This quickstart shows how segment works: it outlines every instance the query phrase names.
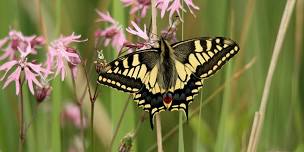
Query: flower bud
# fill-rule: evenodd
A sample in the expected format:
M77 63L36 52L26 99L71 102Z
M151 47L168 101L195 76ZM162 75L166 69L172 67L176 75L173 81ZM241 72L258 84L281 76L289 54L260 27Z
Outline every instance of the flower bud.
M117 151L122 152L130 152L133 144L133 140L134 134L132 133L128 133L121 141L119 148L119 150Z
M44 101L48 96L50 96L52 90L51 86L47 85L46 86L40 87L37 86L35 89L35 97L37 102L40 103Z

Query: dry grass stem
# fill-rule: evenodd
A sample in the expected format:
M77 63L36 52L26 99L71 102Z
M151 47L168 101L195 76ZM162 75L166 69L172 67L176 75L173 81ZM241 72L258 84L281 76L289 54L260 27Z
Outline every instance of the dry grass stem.
M285 7L278 32L278 33L274 47L270 65L268 71L265 83L262 97L259 111L255 113L255 116L251 132L249 143L247 150L247 152L255 152L263 124L269 94L270 90L270 88L273 76L277 63L278 58L283 44L284 39L291 16L294 8L295 2L295 0L288 0L285 6Z

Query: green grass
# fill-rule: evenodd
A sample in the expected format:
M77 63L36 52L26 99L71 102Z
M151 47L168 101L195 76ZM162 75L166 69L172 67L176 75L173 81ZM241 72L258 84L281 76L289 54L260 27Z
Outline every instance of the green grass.
M245 1L241 0L228 1L212 0L194 0L194 3L200 7L200 11L195 11L196 17L187 12L185 16L183 39L205 36L223 36L230 37L241 44L239 53L217 73L205 81L204 87L189 108L189 114L202 103L201 117L197 114L182 126L182 132L176 131L163 142L164 151L246 151L254 116L259 107L275 41L286 2L285 0L254 0L252 16L247 16L247 3L252 0ZM285 38L274 75L269 95L264 124L259 142L257 151L294 151L299 152L304 150L304 137L303 133L304 125L304 90L303 45L304 27L303 22L296 26L297 20L304 19L303 13L297 13L301 7L295 7ZM74 32L88 38L87 42L79 44L78 47L82 57L88 60L88 64L93 64L94 57L94 30L105 25L94 22L97 17L95 9L108 11L126 28L130 22L129 8L125 8L119 1L99 0L85 1L79 0L58 1L41 1L41 9L43 21L45 25L48 39L52 40L62 34L66 35ZM79 130L60 125L60 112L66 102L74 102L73 90L69 76L68 81L63 83L57 78L52 84L53 88L52 95L36 109L36 102L28 90L24 86L25 99L26 123L34 118L31 126L27 132L25 151L67 151L75 136L79 135ZM131 100L127 101L129 95L101 85L100 94L96 104L105 115L101 116L96 112L95 119L101 119L94 131L95 139L95 151L106 151L111 140L99 132L106 126L112 127L108 132L114 133L126 102L129 102L126 112L123 118L113 145L113 151L117 150L122 138L129 133L135 130L141 118L143 111ZM28 35L42 33L36 9L35 0L0 0L0 38L4 37L12 26ZM0 90L0 151L18 151L18 145L18 99L15 95L15 85L10 85L6 88ZM145 151L156 143L156 130L151 130L148 116L139 128L133 143L133 151ZM181 122L178 112L161 112L163 138ZM231 80L231 77L249 63L254 57L257 61L241 75L239 79ZM108 62L117 57L117 52L110 47L102 47ZM167 26L167 14L164 19L157 18L159 31ZM91 86L95 87L97 74L93 69L89 74ZM207 98L225 83L225 88L205 104ZM88 151L90 145L89 126L85 131L85 143ZM150 25L150 8L147 17L141 22ZM181 24L178 28L178 39L182 38ZM89 121L90 111L84 107L85 115ZM39 52L40 59L44 59L44 54ZM295 43L301 36L302 42ZM90 104L87 97L84 104ZM301 47L296 53L296 45ZM86 85L82 81L76 83ZM108 117L110 121L103 120ZM182 134L184 138L178 138ZM244 29L247 25L249 30ZM0 82L0 87L4 85ZM0 65L4 62L0 61Z

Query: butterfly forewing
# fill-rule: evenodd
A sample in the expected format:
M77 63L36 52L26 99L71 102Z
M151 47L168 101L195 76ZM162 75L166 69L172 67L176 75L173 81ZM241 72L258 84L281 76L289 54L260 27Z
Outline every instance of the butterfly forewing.
M110 63L109 64L107 68L99 73L98 82L98 83L106 85L117 89L126 92L131 92L129 93L137 92L141 89L144 83L144 79L146 76L153 68L156 64L158 60L159 56L159 51L157 50L151 49L149 50L143 50L128 54L119 58L115 60Z
M238 45L233 41L229 39L222 37L211 38L207 37L192 39L176 43L171 45L175 52L176 59L181 62L185 66L195 73L196 76L202 78L206 78L212 75L222 67L225 63L227 61L235 55L239 50Z

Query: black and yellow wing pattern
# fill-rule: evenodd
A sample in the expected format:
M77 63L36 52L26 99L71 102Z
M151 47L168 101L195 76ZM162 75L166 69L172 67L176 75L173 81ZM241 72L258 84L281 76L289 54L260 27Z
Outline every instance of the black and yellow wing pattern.
M144 79L144 78L151 70L155 65L156 64L159 57L159 51L156 49L149 49L128 54L117 59L109 63L105 71L101 71L99 74L98 80L97 82L117 89L124 92L134 93L139 91L142 88L143 84L142 80Z
M153 128L153 119L155 114L162 111L169 110L169 111L180 110L184 111L188 119L188 107L201 88L205 79L212 75L217 71L231 58L239 51L238 45L232 40L222 37L217 37L213 38L207 37L201 37L183 41L170 45L165 40L161 39L159 48L153 48L134 52L121 57L109 63L107 68L99 73L98 83L112 87L122 91L134 94L134 101L136 101L138 106L143 107L144 110L149 112L151 128Z

